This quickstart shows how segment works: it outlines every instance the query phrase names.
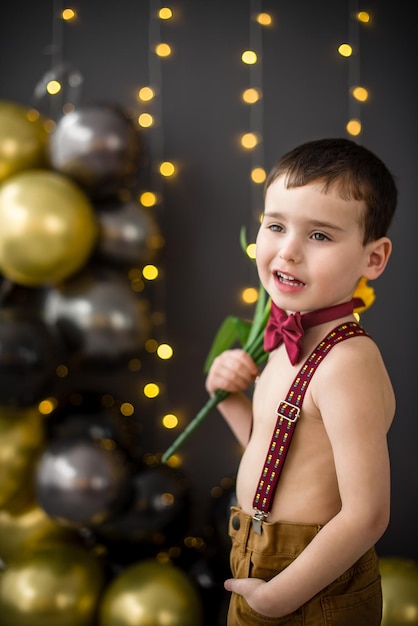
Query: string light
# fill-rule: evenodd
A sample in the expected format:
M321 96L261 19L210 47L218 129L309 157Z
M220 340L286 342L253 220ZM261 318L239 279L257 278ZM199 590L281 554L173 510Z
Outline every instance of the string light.
M47 83L46 87L46 91L51 95L55 95L57 94L61 91L62 87L62 86L60 82L56 80L51 80Z
M167 429L173 429L177 427L179 423L178 417L173 414L167 414L163 416L162 421L162 425Z
M155 96L155 92L152 88L148 86L144 86L139 90L138 94L138 98L140 101L147 102L151 101Z
M167 7L164 7L160 9L158 15L160 19L165 20L171 19L173 17L173 13L171 9Z
M367 89L361 85L360 68L360 26L367 25L370 21L370 13L358 10L358 0L350 0L349 11L349 38L350 44L342 44L338 49L340 53L348 58L348 91L349 95L348 110L348 121L346 125L346 130L349 135L355 137L359 136L362 132L361 109L361 105L369 100L369 93Z
M149 281L155 280L158 276L159 275L159 271L157 267L156 266L152 264L148 264L143 267L142 272L144 278Z
M266 171L262 168L260 167L256 167L252 169L251 174L251 178L253 182L257 184L261 184L265 182L267 176Z
M243 62L244 63L250 65L257 63L258 58L256 53L252 50L247 50L242 53L241 58Z
M165 177L170 177L174 175L176 171L175 165L171 162L169 161L165 161L161 163L160 162L159 170L160 174Z
M256 258L256 245L255 243L251 243L247 245L246 250L246 254L247 254L249 258L254 259Z
M139 200L141 205L149 208L155 206L157 202L157 194L153 192L149 191L145 191L140 194Z
M352 55L353 51L352 46L346 43L342 43L338 48L338 51L341 56L345 57L349 57Z
M150 127L154 124L154 120L151 114L147 113L141 113L138 118L138 125L144 128L148 128Z
M160 393L160 389L158 385L156 383L150 382L145 385L143 389L143 392L146 397L152 399L152 398L156 398Z
M241 297L242 301L246 304L253 304L257 301L258 297L258 289L257 289L253 287L248 287L243 289L241 293Z
M258 138L256 134L252 132L248 132L250 133L245 133L241 138L241 143L243 147L247 149L251 149L255 147L258 143Z
M156 351L159 358L163 360L167 360L172 358L173 354L173 348L168 344L164 343L159 345Z
M156 55L163 58L170 56L172 54L172 50L170 45L166 43L160 43L156 45L155 50Z
M62 12L62 14L61 15L63 20L68 21L75 19L76 15L76 13L74 9L72 8L65 8Z
M260 100L261 96L261 94L259 90L255 88L246 88L242 94L242 99L245 103L250 104L254 104Z
M359 136L362 130L362 125L360 120L358 119L350 119L347 123L346 128L347 132L351 135L354 136Z

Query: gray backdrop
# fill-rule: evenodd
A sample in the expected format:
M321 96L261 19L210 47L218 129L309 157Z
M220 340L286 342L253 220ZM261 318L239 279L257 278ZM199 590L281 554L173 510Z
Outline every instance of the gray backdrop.
M173 55L156 66L149 49L156 25L149 15L158 4L141 0L93 0L73 3L80 13L78 21L53 34L54 15L61 4L48 1L34 3L19 1L11 4L0 25L0 98L33 105L34 87L51 66L50 43L63 35L61 53L85 77L80 103L115 102L136 113L142 110L136 99L136 88L149 82L150 72L160 80L160 127L143 132L152 163L158 156L173 160L180 166L176 177L164 184L164 201L156 212L167 242L161 262L163 270L157 297L167 316L161 339L173 344L176 356L158 372L166 390L154 414L164 410L177 412L186 424L206 399L202 366L214 334L226 314L250 315L252 311L239 303L240 288L257 283L254 269L240 250L239 231L245 225L250 238L255 234L258 197L248 178L253 158L239 147L239 136L251 127L250 110L240 99L241 92L252 82L261 80L265 99L256 121L263 134L262 150L257 152L268 170L281 153L301 142L321 137L344 135L349 113L349 62L336 53L338 44L349 39L349 15L356 3L332 0L314 1L174 0L175 19L161 25L161 39L173 45ZM417 297L415 273L418 266L417 223L415 200L417 128L416 115L418 101L416 27L410 15L410 3L370 0L365 8L374 16L371 24L360 29L359 81L370 89L370 101L360 107L364 133L357 140L378 154L395 174L400 190L399 211L391 231L395 249L388 270L375 284L377 303L363 317L363 323L380 345L397 393L398 413L389 435L393 478L392 518L388 531L380 543L380 554L418 558L418 543L416 539L418 479L417 443L418 429L415 414L415 356L417 345L414 316L409 318ZM193 483L197 529L211 508L211 489L227 477L234 476L241 452L216 412L199 429L182 450L183 466ZM240 53L250 46L250 13L258 7L273 14L275 24L262 32L263 55L262 74L241 64ZM156 421L149 427L147 449L162 452L174 438L173 432L163 432Z

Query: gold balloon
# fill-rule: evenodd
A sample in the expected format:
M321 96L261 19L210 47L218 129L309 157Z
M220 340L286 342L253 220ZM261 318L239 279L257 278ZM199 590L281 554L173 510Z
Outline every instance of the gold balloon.
M43 419L37 408L22 409L2 407L0 413L0 508L17 498L23 502L33 495L33 480L34 466L44 442L44 436Z
M12 281L25 286L36 286L60 282L83 267L91 253L98 236L98 223L90 200L77 185L61 174L45 170L34 170L17 173L0 186L0 269L6 277Z
M0 181L3 181L18 171L34 168L45 167L47 160L47 149L48 133L45 127L45 121L36 112L16 103L4 101L0 101Z
M387 557L380 559L380 569L382 578L383 608L382 626L418 626L418 563L412 560L400 558L391 558Z
M79 541L79 536L73 531L60 525L54 520L50 518L44 510L39 507L37 503L32 502L22 509L15 510L11 509L0 509L0 559L7 565L26 551L32 550L41 546L50 544L58 541L72 543Z
M98 604L98 600L104 584L104 573L98 559L85 549L77 546L54 545L40 548L25 554L12 561L0 576L0 623L9 626L91 626Z
M184 572L173 565L161 564L151 559L147 559L129 566L112 581L105 590L99 609L99 626L201 626L203 622L203 614L201 602L196 590Z

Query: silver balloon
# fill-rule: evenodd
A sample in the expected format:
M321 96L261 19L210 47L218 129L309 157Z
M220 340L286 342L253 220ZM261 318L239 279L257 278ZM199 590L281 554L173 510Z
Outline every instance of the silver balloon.
M95 211L99 226L99 239L96 249L96 255L101 261L108 262L112 265L130 267L149 263L155 256L162 243L162 239L158 226L151 213L143 208L137 203L133 201L122 202L116 201L112 202L100 203L95 204Z
M53 287L46 291L41 308L43 319L58 328L70 352L85 363L106 366L136 354L143 349L145 342L149 335L150 327L149 305L147 301L132 290L127 280L115 272L99 269L83 273L59 286Z
M129 484L128 463L124 454L115 446L105 446L88 438L83 437L74 439L53 441L41 456L36 473L36 489L39 506L51 517L65 523L87 526L102 522L125 505L130 495Z
M57 123L49 141L49 156L52 167L68 176L77 182L93 196L103 197L115 194L123 187L132 186L139 168L142 148L142 140L139 135L139 130L121 109L110 105L79 107L63 116Z

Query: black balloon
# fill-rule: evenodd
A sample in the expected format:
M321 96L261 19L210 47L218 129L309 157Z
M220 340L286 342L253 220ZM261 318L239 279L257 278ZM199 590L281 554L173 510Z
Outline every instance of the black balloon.
M106 540L116 542L127 542L143 544L148 543L164 544L180 539L188 529L190 509L190 486L180 470L161 465L140 470L132 477L133 499L129 507L97 527L96 532Z
M100 260L117 266L130 267L144 264L150 262L155 256L156 252L161 246L161 236L156 222L150 213L134 201L113 201L115 202L96 203L95 210L99 226L99 239L96 249L96 255Z
M147 301L132 290L127 280L115 273L99 269L97 271L85 272L67 281L59 286L55 286L45 291L44 301L41 305L42 315L47 323L58 328L70 352L84 362L98 366L106 366L138 353L144 346L150 330L149 306Z
M129 485L129 469L125 456L115 444L103 446L104 442L97 442L85 437L66 440L57 440L50 443L40 458L35 477L37 499L40 507L51 517L67 524L88 527L102 522L120 509L126 506L131 495Z
M62 346L58 334L52 329L37 315L22 309L11 307L6 307L0 310L0 405L7 406L31 406L40 401L48 391L48 386L52 383L60 358L63 354Z
M49 143L49 154L52 167L76 181L92 196L103 197L114 195L123 187L132 186L140 164L142 145L138 130L131 119L119 108L110 105L82 106L65 115L58 121Z

